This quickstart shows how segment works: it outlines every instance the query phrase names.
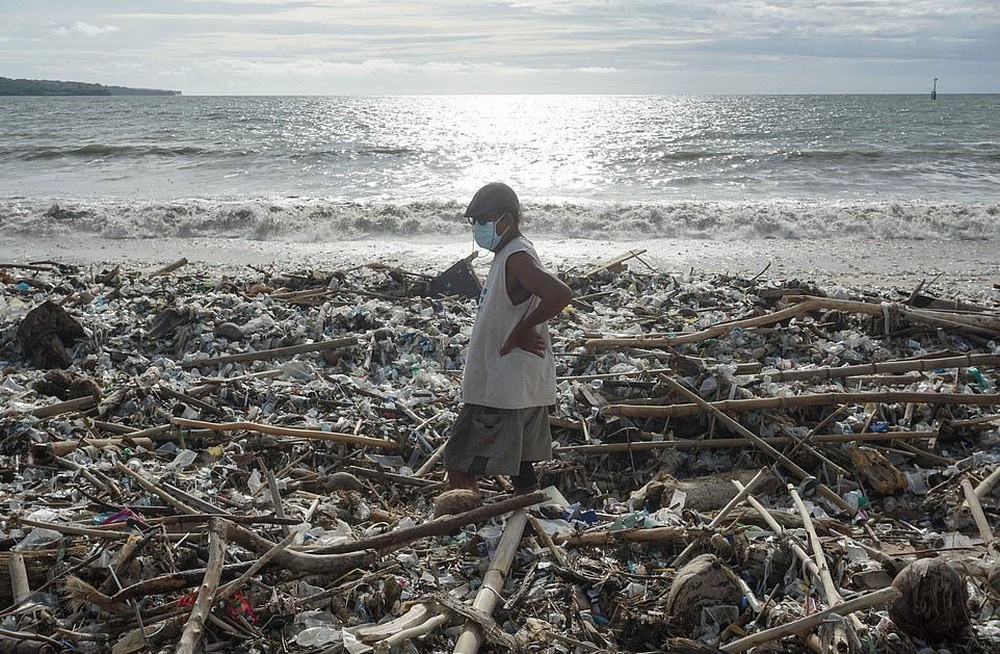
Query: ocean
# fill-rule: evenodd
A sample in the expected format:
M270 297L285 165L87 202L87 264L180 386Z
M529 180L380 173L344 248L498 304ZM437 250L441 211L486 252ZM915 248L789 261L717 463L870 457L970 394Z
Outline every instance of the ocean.
M934 102L926 95L240 97L0 97L0 235L47 236L80 233L116 239L205 236L288 241L333 241L379 235L466 234L461 212L474 191L486 181L508 181L521 195L526 232L580 238L808 239L812 238L1000 240L1000 95L942 95Z

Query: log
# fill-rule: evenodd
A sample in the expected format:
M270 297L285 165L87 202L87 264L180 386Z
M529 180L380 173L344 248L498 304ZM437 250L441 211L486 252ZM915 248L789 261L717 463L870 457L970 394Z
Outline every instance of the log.
M1000 394L945 393L904 391L869 391L871 392L804 394L793 396L726 400L707 403L711 407L726 412L744 412L765 409L789 409L801 407L827 406L853 403L857 404L880 403L919 403L953 405L1000 405ZM601 410L605 415L646 418L659 417L680 417L697 415L710 412L709 408L696 403L661 405L612 404Z
M729 428L734 430L748 440L759 449L779 462L801 481L813 480L812 476L790 459L763 441L756 435L726 414L672 378L664 376L663 381L674 390L690 400L697 406L708 411ZM826 499L845 512L852 515L856 512L856 508L852 507L842 498L823 484L817 484L817 491Z
M337 442L369 447L393 450L398 448L398 444L393 441L349 434L317 430L276 426L246 421L223 423L214 423L175 417L171 419L175 425L192 428L221 431L247 430L270 435Z
M313 343L283 347L239 354L190 360L180 363L181 368L197 368L220 365L229 363L246 362L288 357L303 353L314 352L352 346L358 343L357 337L345 337L343 338Z
M760 470L719 512L711 521L708 526L709 530L717 528L736 507L741 504L754 487L766 477L769 469L765 467ZM692 542L676 557L672 563L672 567L679 568L687 562L688 558L695 547L696 543Z
M188 619L185 625L176 649L176 654L193 654L204 632L205 621L211 609L222 572L225 557L227 534L227 525L232 524L220 519L214 519L210 522L209 531L209 556L202 583Z
M336 545L315 550L316 553L329 554L343 554L365 550L373 550L385 552L399 548L426 537L450 534L466 525L481 522L546 500L548 496L543 492L536 492L528 495L516 496L491 504L487 504L466 512L455 515L446 515L415 526L386 533L361 541Z
M522 509L517 509L508 520L496 549L496 553L483 579L483 583L473 603L473 609L491 615L496 605L520 542L527 521L526 512ZM483 639L480 627L470 621L466 623L452 654L476 654ZM539 492L532 495L544 495Z
M807 616L793 622L759 632L722 646L720 650L728 654L734 654L746 651L760 644L774 641L786 636L802 634L822 624L833 615L843 616L872 607L886 604L893 601L900 596L899 591L891 587L887 587L866 595L861 596L845 602L835 607L831 607Z
M570 547L603 546L615 542L669 542L678 544L689 542L691 534L686 527L670 526L628 529L613 531L587 531L569 534L557 534L552 538L555 544Z
M342 553L326 554L307 552L299 552L285 549L271 553L275 548L275 544L243 527L234 524L229 527L229 535L232 541L261 555L271 554L273 564L291 571L312 574L339 574L345 571L370 565L376 558L375 553L370 550Z

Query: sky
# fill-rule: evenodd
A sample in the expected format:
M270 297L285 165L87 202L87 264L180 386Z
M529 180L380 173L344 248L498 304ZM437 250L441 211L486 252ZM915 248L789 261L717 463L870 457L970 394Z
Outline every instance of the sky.
M1000 0L467 0L5 0L0 0L0 77L56 79L178 90L191 95L332 95L543 93L569 94L927 93L935 76L941 93L1000 93Z

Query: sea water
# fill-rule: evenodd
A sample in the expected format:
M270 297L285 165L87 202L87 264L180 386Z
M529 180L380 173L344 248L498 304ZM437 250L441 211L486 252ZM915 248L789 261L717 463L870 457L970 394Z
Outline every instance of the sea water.
M486 181L504 180L521 196L526 227L530 232L578 237L813 238L818 237L1000 239L1000 95L813 95L770 96L409 96L383 97L0 97L0 236L87 233L111 238L209 236L292 240L337 240L377 234L459 234L466 230L461 211L475 190Z

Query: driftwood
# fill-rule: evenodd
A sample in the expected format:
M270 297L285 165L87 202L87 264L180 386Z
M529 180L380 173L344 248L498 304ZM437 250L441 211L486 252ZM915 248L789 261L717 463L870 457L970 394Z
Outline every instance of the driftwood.
M667 542L678 544L690 542L692 534L687 528L674 526L626 529L614 531L587 531L569 534L557 534L552 538L555 544L572 548L576 547L599 546L617 542Z
M618 443L608 443L596 445L579 445L554 447L552 451L556 454L602 454L606 453L668 449L684 450L746 448L746 438L713 438L700 440L689 440L685 439ZM938 438L940 434L936 431L927 431L901 432L875 432L848 434L824 434L814 435L809 438L810 442L816 444L921 440ZM787 436L760 437L761 441L772 446L794 444L803 439Z
M875 362L867 364L833 367L822 367L811 369L800 369L784 371L763 371L759 375L768 377L773 381L816 380L831 379L865 375L893 374L918 371L919 372L932 371L937 369L1000 364L1000 355L990 354L965 354L965 355L932 359L909 359L897 361Z
M466 525L480 522L547 500L547 495L542 492L536 492L528 495L516 496L492 504L488 504L460 514L443 516L415 526L386 533L361 541L322 548L315 551L325 554L343 554L365 550L373 550L384 552L399 548L426 537L450 534Z
M694 393L672 378L664 376L663 381L674 390L691 401L697 406L716 416L718 420L744 437L759 449L783 465L802 482L811 481L815 479L793 461L763 441L758 436L730 417L724 412ZM817 490L823 498L834 504L843 511L853 515L857 510L852 507L842 498L823 484L817 483Z
M186 258L182 258L170 264L148 274L148 278L152 278L165 275L170 273L188 264L188 260Z
M747 495L752 492L753 488L765 478L768 474L768 468L762 468L746 485L743 489L739 490L736 496L731 499L716 515L708 525L708 529L714 529L718 527L736 507L742 503ZM693 541L676 557L672 563L672 567L679 567L685 564L696 545Z
M220 579L225 557L227 530L227 523L220 519L213 519L209 527L209 556L202 583L176 649L176 654L193 654L204 632L205 621L211 609Z
M390 450L398 448L398 444L393 441L349 434L309 429L282 427L246 421L223 423L216 423L180 418L173 418L172 422L178 426L216 431L223 431L246 430L271 435L346 443L361 446L367 446Z
M822 585L827 603L831 608L843 603L843 598L831 575L825 553L809 513L794 485L788 484L788 491L798 511L808 537L809 543L813 552L819 579ZM839 621L834 621L831 626L829 637L825 640L829 651L840 652L847 652L854 651L852 645L853 641L848 635L845 624Z
M31 450L33 457L40 459L63 456L76 450L80 447L94 447L99 449L107 447L136 446L152 451L154 447L152 440L148 438L113 438L111 439L87 439L76 441L62 441L47 443L36 443L31 445Z
M288 357L303 353L314 352L356 345L359 340L355 337L345 337L338 339L300 345L283 347L239 354L191 360L179 364L183 368L197 368L208 367L230 363L257 361Z
M709 407L726 412L744 412L765 409L789 409L801 407L827 406L854 403L858 404L877 403L919 403L953 405L1000 405L1000 394L945 393L901 391L874 391L870 392L804 394L795 396L758 398L706 402L707 406L696 403L657 405L616 404L607 406L602 412L607 415L647 418L654 417L680 417L697 415L710 412Z
M586 348L595 349L626 346L648 348L667 348L718 337L728 333L736 328L750 328L773 324L794 318L815 310L833 310L860 313L875 316L882 316L892 312L911 321L942 327L956 328L988 334L1000 334L1000 317L916 309L899 304L878 304L798 295L794 296L784 296L786 300L798 303L790 307L752 318L721 323L700 331L663 338L613 338L591 339L585 342Z
M65 413L77 411L83 411L92 408L96 403L93 397L89 396L85 396L33 409L29 411L29 415L39 418L46 418L51 417Z
M843 616L875 606L883 605L891 602L900 596L899 590L889 587L844 602L835 607L827 608L790 623L759 632L722 646L720 650L728 654L734 654L746 651L760 644L777 640L786 636L802 634L822 624L833 616Z

